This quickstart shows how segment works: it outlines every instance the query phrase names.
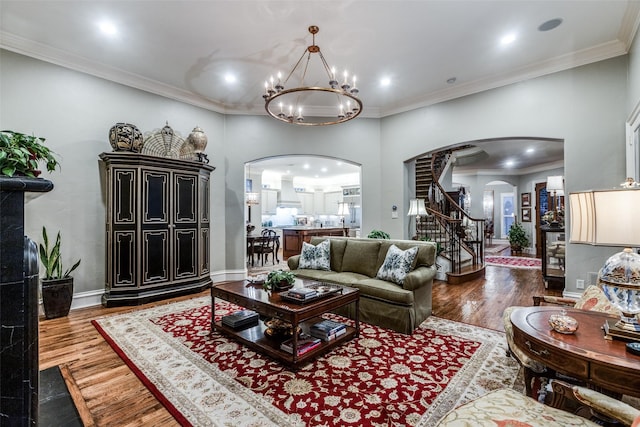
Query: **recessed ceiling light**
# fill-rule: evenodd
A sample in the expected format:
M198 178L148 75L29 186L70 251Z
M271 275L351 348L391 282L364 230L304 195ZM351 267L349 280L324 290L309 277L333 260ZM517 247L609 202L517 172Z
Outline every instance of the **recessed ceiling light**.
M505 36L501 38L500 43L503 45L508 45L512 43L516 40L516 35L512 33L511 34L505 35Z
M305 169L309 169L310 167L310 165L308 164L304 164L303 167Z
M515 164L516 163L512 160L507 160L505 163L505 167L510 168L514 166Z
M391 83L391 79L387 77L380 79L380 84L381 86L386 87L390 85Z
M558 27L563 22L563 18L556 18L549 20L539 25L538 30L542 32L549 31L554 29Z
M227 73L224 77L225 81L228 83L235 83L237 79L236 80L236 76L230 73Z
M445 81L449 84L452 84L456 82L457 78L456 77L452 77L446 80L448 81Z
M528 154L530 154L534 152L535 150L535 149L531 147L527 149L526 152Z
M326 167L322 167L321 170L321 172L327 172L327 168Z
M101 21L98 25L99 28L102 33L109 36L113 36L117 34L118 32L117 28L112 22L108 21Z

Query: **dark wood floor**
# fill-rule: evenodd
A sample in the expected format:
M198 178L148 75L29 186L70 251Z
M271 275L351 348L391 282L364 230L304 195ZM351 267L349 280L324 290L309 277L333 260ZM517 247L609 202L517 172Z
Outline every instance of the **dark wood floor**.
M40 368L45 369L59 364L76 402L81 402L79 409L85 425L108 426L171 426L178 425L164 408L128 368L98 333L90 322L94 318L106 315L139 309L193 297L193 295L137 307L111 308L94 307L72 311L67 317L48 320L40 319ZM449 285L444 282L435 282L433 288L433 315L443 318L503 331L501 316L504 308L513 305L531 305L533 295L561 293L545 290L540 271L487 266L485 278L458 285ZM205 296L209 293L205 291L196 296Z

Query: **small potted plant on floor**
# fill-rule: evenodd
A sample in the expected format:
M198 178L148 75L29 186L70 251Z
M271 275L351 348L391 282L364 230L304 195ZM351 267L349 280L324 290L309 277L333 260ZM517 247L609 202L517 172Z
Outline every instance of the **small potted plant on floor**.
M39 251L40 259L45 269L45 277L41 280L42 290L42 295L45 317L48 319L65 316L69 313L73 296L73 279L70 275L80 264L81 260L79 260L70 268L63 272L60 249L61 241L61 236L59 231L57 234L56 241L50 249L49 245L49 241L45 226L42 230L43 243L39 244Z
M295 280L295 276L292 272L288 271L280 270L276 270L269 272L266 280L263 285L265 290L279 291L289 289L294 286Z
M34 178L38 176L41 172L38 168L38 163L44 161L47 171L53 172L59 164L50 149L43 144L45 140L44 138L32 136L9 130L4 130L0 132L0 175L11 177L18 175Z
M526 232L523 226L519 223L515 222L510 226L508 233L508 238L511 248L512 254L518 254L522 253L523 249L529 245L529 240L527 236Z

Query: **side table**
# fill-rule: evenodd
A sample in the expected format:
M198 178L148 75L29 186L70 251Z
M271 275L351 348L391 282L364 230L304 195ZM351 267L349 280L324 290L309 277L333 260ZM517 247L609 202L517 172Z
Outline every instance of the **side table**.
M626 351L626 341L605 339L602 327L605 320L612 317L604 313L574 309L566 309L567 314L575 318L580 324L575 334L562 334L551 329L548 322L550 315L560 313L561 308L546 306L535 306L516 309L511 315L511 320L515 344L531 358L560 373L582 380L591 385L608 391L640 397L640 356L634 355Z

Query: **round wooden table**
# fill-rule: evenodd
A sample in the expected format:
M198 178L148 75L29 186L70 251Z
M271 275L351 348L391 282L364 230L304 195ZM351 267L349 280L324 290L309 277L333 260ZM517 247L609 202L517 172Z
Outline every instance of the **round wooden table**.
M535 306L515 309L511 315L515 344L533 359L558 372L584 381L592 385L608 391L640 397L640 356L634 355L626 351L626 341L605 339L602 327L606 319L613 318L604 313L574 309L565 309L568 315L575 318L580 324L575 334L562 334L555 331L548 324L549 317L560 312L561 308L548 306Z

